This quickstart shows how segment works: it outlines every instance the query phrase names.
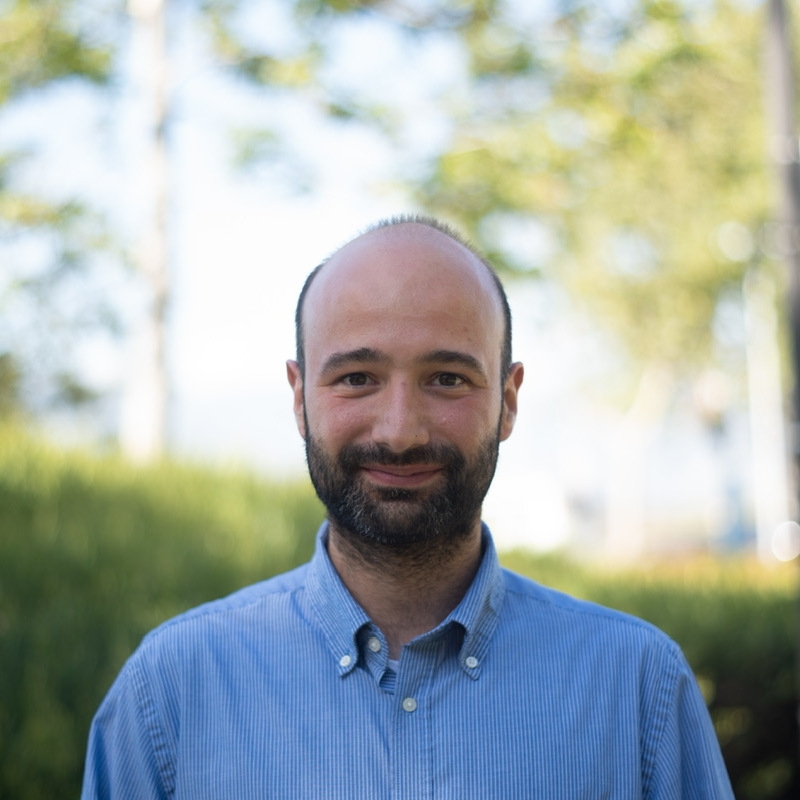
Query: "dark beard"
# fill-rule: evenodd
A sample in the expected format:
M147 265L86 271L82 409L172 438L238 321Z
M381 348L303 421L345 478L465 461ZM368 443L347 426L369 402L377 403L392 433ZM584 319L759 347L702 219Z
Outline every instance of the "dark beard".
M424 445L396 454L381 445L347 445L332 459L309 433L306 439L306 454L311 480L320 499L326 507L331 524L365 559L372 562L390 554L405 558L450 553L471 534L480 515L481 506L494 474L500 441L497 434L486 438L472 462L468 462L456 447L445 445ZM396 466L431 463L442 465L442 486L431 489L409 489L368 486L358 471L366 463Z

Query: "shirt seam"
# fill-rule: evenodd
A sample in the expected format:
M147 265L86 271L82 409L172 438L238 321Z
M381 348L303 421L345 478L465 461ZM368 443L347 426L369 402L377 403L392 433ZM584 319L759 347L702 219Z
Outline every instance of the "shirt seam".
M603 619L613 623L619 623L651 634L654 639L673 643L672 639L665 633L651 623L633 616L623 611L596 604L591 601L570 597L572 601L584 605L570 606L561 605L548 598L537 597L519 590L507 587L507 593L520 597L535 603L557 609L569 614L576 614ZM542 588L547 590L547 586Z
M241 604L221 605L225 603L225 600L210 602L208 608L196 607L163 622L145 636L142 643L144 643L156 638L173 628L192 623L196 620L207 619L225 614L248 610L264 602L268 597L287 596L292 596L307 589L304 583L303 585L295 587L266 592L251 600Z
M667 719L671 703L670 698L676 694L676 689L681 670L679 661L675 653L667 648L666 654L668 659L663 672L663 679L660 683L660 691L656 691L656 701L653 716L653 727L652 746L643 750L643 774L642 781L644 798L649 797L654 776L662 739L667 726Z
M147 682L142 670L139 665L131 662L131 669L132 685L144 724L144 728L150 741L164 796L174 796L175 784L174 765L169 757L167 739L166 735L157 721L157 710L155 704L150 697L146 686Z

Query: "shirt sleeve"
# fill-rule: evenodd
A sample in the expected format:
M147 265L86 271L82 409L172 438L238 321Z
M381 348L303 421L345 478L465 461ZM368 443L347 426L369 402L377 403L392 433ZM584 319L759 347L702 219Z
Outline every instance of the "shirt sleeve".
M648 726L644 748L644 797L648 800L735 800L713 725L693 672L677 647L668 653L653 711L652 724Z
M97 712L91 726L89 735L81 800L165 800L172 795L167 779L165 738L159 731L154 703L147 697L143 678L135 664L129 661L116 680Z

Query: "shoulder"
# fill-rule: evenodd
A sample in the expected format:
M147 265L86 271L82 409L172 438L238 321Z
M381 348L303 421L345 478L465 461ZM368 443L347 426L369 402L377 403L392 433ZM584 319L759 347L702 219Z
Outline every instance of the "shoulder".
M223 686L228 679L235 680L252 673L254 663L264 664L270 655L285 651L288 643L296 638L296 627L289 622L301 615L308 565L241 589L226 597L200 605L166 621L148 633L122 667L98 712L97 720L107 726L114 719L137 720L159 740L171 741L178 735L178 707L190 696L202 697L213 682Z
M518 659L521 647L527 651L526 667L519 682L527 680L533 691L544 685L551 696L568 698L572 707L581 709L582 718L602 719L603 729L636 732L640 754L643 797L733 798L707 708L690 666L678 645L657 627L634 616L566 595L504 569L506 591L500 616L504 647Z
M702 705L692 671L680 648L669 636L652 624L629 614L570 596L508 571L504 571L506 590L498 627L503 645L509 650L526 652L526 662L539 678L562 684L567 680L576 696L591 686L594 703L621 703L654 725L649 731L661 730L663 717L675 710L685 687L689 686L695 701Z
M510 622L540 632L547 632L561 640L578 639L584 643L624 650L636 649L657 650L665 657L678 663L683 662L683 656L678 645L656 626L632 615L572 596L540 584L519 574L503 569L506 588L506 599L503 612L508 615Z
M243 588L225 597L195 607L165 621L146 635L130 660L136 661L148 660L167 654L187 656L191 650L197 647L208 647L218 638L249 636L269 628L271 620L276 618L285 619L290 608L297 603L297 597L305 588L307 564L293 570Z

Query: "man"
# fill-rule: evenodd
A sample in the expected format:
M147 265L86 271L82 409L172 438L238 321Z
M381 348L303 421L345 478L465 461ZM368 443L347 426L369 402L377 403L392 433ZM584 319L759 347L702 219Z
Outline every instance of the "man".
M297 308L297 360L287 364L298 428L304 438L312 481L329 514L310 564L184 614L151 632L124 668L98 712L89 741L83 798L247 798L422 799L732 798L732 794L708 715L693 676L676 645L645 622L561 595L499 568L490 533L480 522L481 503L493 476L499 443L512 433L524 368L511 360L510 312L502 288L490 267L453 233L431 219L399 218L379 225L345 245L308 278Z

